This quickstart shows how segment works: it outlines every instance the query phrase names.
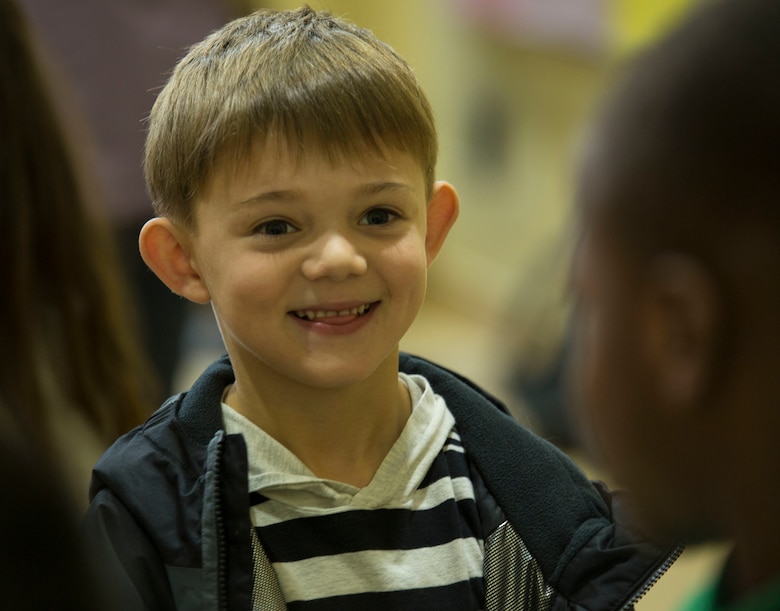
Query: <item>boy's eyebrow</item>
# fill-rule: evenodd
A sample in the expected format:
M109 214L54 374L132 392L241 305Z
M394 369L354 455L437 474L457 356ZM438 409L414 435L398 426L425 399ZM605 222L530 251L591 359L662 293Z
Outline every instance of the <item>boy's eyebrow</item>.
M293 190L271 190L264 192L258 193L244 200L232 204L231 208L238 209L255 204L265 202L278 202L291 201L301 196L299 191ZM361 185L356 191L361 195L375 195L387 192L405 191L410 193L415 191L414 187L408 184L402 182L388 181L378 181Z
M408 191L413 192L414 188L410 185L402 182L384 181L379 181L363 185L359 190L360 193L366 195L374 195L389 191Z
M258 193L244 200L236 202L231 205L231 208L238 209L255 204L265 202L269 202L290 201L294 199L298 196L297 192L293 190L272 190L269 191Z

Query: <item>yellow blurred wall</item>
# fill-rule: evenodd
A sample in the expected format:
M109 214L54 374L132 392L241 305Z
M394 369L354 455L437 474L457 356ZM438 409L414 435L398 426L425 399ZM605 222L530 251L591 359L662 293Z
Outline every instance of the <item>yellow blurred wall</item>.
M614 34L613 47L616 53L622 55L628 54L651 41L659 35L673 23L693 4L693 0L609 0L609 9L614 26Z

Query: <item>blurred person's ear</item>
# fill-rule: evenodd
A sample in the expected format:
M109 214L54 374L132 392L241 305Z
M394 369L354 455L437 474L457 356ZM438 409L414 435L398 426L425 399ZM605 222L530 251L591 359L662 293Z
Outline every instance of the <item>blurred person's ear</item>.
M684 254L669 254L656 258L650 265L644 297L645 332L643 338L648 363L653 369L655 386L664 405L672 409L685 408L696 405L707 392L713 372L721 318L721 303L714 279L705 266L694 258Z
M196 303L204 304L210 302L210 294L201 276L193 263L190 248L191 237L188 232L166 217L155 217L144 224L139 237L139 248L143 259L147 265L171 291Z
M459 215L459 198L453 186L443 180L435 183L433 192L427 207L427 223L425 243L428 266L432 263L438 254L449 232Z

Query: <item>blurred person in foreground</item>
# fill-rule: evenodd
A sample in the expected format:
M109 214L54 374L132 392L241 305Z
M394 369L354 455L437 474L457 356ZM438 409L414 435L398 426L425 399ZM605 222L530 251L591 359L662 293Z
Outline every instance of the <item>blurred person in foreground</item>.
M573 281L577 299L575 376L577 407L591 445L636 499L636 511L648 528L667 540L733 541L733 550L717 582L691 602L691 609L780 610L780 404L780 58L780 3L776 0L730 0L704 3L677 28L634 61L606 101L587 146L579 185L580 241L573 265Z
M18 7L9 0L0 0L0 211L0 224L5 232L0 244L0 286L4 287L0 308L1 365L0 370L0 430L23 445L34 444L71 494L77 508L85 509L91 466L109 444L148 415L147 366L126 312L124 289L108 231L98 216L62 125L52 104L52 94L38 47Z

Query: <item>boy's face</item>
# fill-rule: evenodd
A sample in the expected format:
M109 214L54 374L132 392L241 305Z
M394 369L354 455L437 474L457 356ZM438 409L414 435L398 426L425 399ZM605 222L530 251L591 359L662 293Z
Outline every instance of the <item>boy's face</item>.
M425 295L427 267L434 254L426 246L426 187L421 168L412 156L396 151L333 163L316 153L297 158L276 147L267 148L257 145L245 164L218 166L195 205L196 230L190 246L191 260L207 289L223 337L237 372L243 371L267 383L279 378L313 387L336 388L365 381L382 364L396 368L397 346L421 307Z

